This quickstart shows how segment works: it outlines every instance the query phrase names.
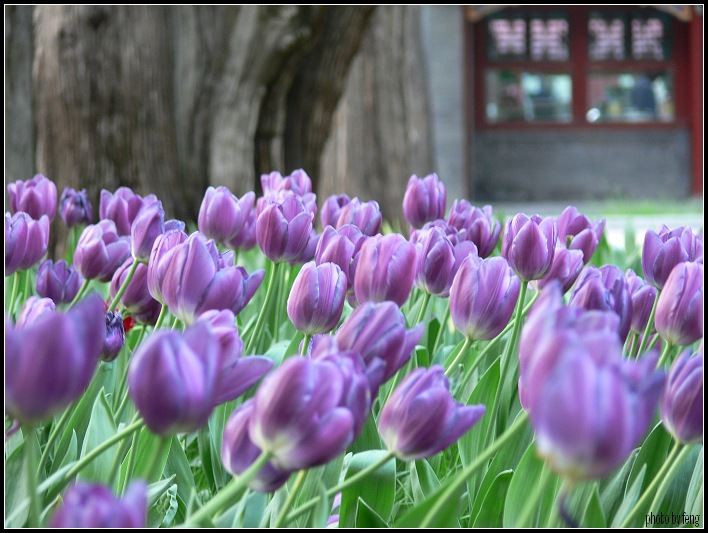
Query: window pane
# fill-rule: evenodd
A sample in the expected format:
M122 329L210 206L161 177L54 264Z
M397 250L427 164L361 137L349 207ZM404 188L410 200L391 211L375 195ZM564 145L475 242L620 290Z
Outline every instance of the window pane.
M602 13L592 12L590 16L588 24L589 40L589 58L594 61L615 60L623 60L627 55L625 43L625 19L620 15L610 15Z
M533 17L530 22L531 36L531 59L535 61L565 61L569 58L568 35L568 21L562 18L554 18L544 19Z
M485 74L486 116L489 123L512 122L570 122L572 118L572 84L570 74L550 74L494 69L489 69Z
M598 73L590 74L588 82L588 100L590 105L585 118L590 122L637 122L674 121L674 102L673 79L671 73L665 71L659 72L649 71L647 72Z
M526 45L527 41L526 32L526 21L522 18L497 18L488 20L488 29L489 35L487 53L489 60L517 59L522 60L527 59L527 52Z
M600 11L592 11L589 16L588 23L589 44L588 55L590 60L595 61L633 60L644 61L661 61L671 58L670 36L671 32L671 19L669 15L651 10L639 10L630 12Z

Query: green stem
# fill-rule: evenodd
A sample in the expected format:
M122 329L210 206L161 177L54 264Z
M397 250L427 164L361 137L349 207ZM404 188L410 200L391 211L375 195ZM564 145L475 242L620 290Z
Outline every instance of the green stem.
M674 350L672 345L667 342L657 363L657 368L662 368L666 363L670 356Z
M338 493L343 491L364 479L377 470L394 457L393 453L387 452L381 459L375 462L351 477L346 479L341 483L331 488L325 493L328 498L335 496ZM287 520L292 521L314 507L320 501L320 497L316 497L295 509L288 515Z
M37 482L38 472L36 458L39 453L38 444L35 429L33 425L29 425L24 428L26 432L24 436L25 454L25 461L27 481L27 489L29 493L30 503L28 519L28 526L32 528L36 528L40 527L40 517L39 496L37 493Z
M632 508L631 510L622 523L620 528L627 528L635 518L641 509L642 510L649 499L652 495L666 473L670 469L672 464L675 460L682 446L680 442L676 441L669 454L654 478L641 497Z
M258 338L267 312L271 305L271 301L274 295L277 276L278 277L279 263L273 263L273 266L271 270L271 275L269 279L264 302L259 312L257 320L245 349L243 353L246 355L251 355L255 346L255 342Z
M137 458L137 453L136 451L138 443L139 437L139 431L133 434L130 450L128 452L126 472L124 479L123 477L120 486L120 493L123 493L127 485L128 480L131 479L134 471Z
M172 440L172 436L167 437L161 437L153 455L149 471L146 477L146 481L149 483L153 483L159 481L163 472L164 466L160 460L161 456L165 453L165 450L169 450Z
M193 527L204 523L210 521L221 513L228 505L233 504L247 485L263 467L271 457L269 452L263 451L261 454L242 475L234 479L220 491L195 513L190 518L184 525L186 527Z
M167 306L166 304L162 304L162 306L155 325L154 324L153 331L154 331L158 330L161 326L164 320L167 313ZM138 346L137 344L136 347Z
M649 344L647 348L647 350L652 350L660 340L661 338L659 334L655 334L653 339Z
M445 308L445 313L443 319L440 323L440 327L437 334L432 353L430 355L431 359L434 356L438 349L442 340L443 333L448 323L450 315L450 310L449 305Z
M522 413L517 419L492 445L487 447L477 458L476 460L465 468L444 491L436 501L424 518L419 527L423 528L430 527L433 520L441 511L444 508L448 501L456 497L457 493L466 483L468 478L472 476L480 467L484 466L491 457L505 444L514 437L523 428L528 417L527 413Z
M538 510L538 503L546 489L546 486L549 480L549 470L544 463L542 470L541 475L535 486L533 497L527 499L525 504L514 526L523 528L528 527L535 527L534 522L528 523L534 512Z
M643 353L646 348L648 343L651 330L654 324L655 316L658 302L661 291L662 290L658 289L656 297L654 301L646 327L638 349L636 355L637 358Z
M445 372L446 377L450 377L461 362L470 346L472 342L470 338L465 338L464 343L462 347L459 351L450 365ZM472 364L476 364L476 362Z
M659 511L658 507L663 499L670 484L684 461L690 452L690 446L684 446L667 472L663 480L658 488L655 496L649 509L650 512L655 509ZM678 441L675 446L676 449L682 445Z
M111 467L108 480L108 486L112 486L119 469L122 460L125 455L126 451L126 445L131 445L126 441L123 446L115 456L114 460ZM135 423L139 418L139 413L136 413L130 423L131 424Z
M431 298L431 294L424 291L423 298L419 312L417 317L415 321L412 325L414 327L419 324L423 321L425 317L425 313L428 307Z
M311 335L309 334L305 334L304 337L302 345L301 355L304 356L308 353L307 352L311 339Z
M85 279L80 289L75 297L71 302L68 307L68 309L71 309L81 298L86 291L88 287L91 280L87 279Z
M12 276L13 281L12 282L11 298L10 303L9 312L9 316L13 318L15 307L15 302L17 299L19 288L19 280L20 272L16 271Z
M296 496L303 484L307 474L307 470L300 470L296 478L292 488L283 506L280 511L277 519L273 526L275 528L281 528L287 521L287 515L294 502Z
M117 306L126 290L136 271L140 262L135 259L134 258L130 269L125 279L113 300L112 301L108 309L109 312L113 311Z
M73 405L67 408L57 423L53 426L43 453L42 453L38 467L38 472L42 472L49 457L49 454L56 440L60 435L65 427L71 415L74 411L74 407Z

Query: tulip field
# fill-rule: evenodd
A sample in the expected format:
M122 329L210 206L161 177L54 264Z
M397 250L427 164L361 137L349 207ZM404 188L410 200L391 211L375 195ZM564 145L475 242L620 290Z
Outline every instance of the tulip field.
M101 192L99 206L92 205L85 190L66 189L59 198L54 182L41 175L6 185L10 207L5 222L5 527L703 527L703 232L689 227L657 227L647 232L641 247L618 250L607 243L604 219L590 220L572 205L551 217L520 213L502 220L490 205L476 206L462 198L448 203L445 185L435 174L411 177L401 204L409 227L399 233L383 220L377 201L338 195L318 200L304 170L285 176L275 172L261 176L263 196L249 192L238 198L224 186L206 189L197 222L169 219L156 195L141 196L126 188ZM48 252L50 235L64 224L69 236L58 255Z

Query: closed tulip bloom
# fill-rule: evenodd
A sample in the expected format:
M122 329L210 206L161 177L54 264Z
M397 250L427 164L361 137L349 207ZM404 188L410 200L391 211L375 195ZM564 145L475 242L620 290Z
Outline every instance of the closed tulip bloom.
M346 277L339 267L333 263L324 263L320 265L310 262L303 267L296 277L287 301L287 314L297 329L308 335L319 333L327 333L336 327L342 315L347 285Z
M122 306L136 321L146 324L155 325L161 309L161 304L151 296L148 287L148 267L145 263L140 263L120 300ZM134 260L131 256L116 271L111 281L110 288L110 293L111 299L115 298L126 278L133 264Z
M118 235L123 236L127 236L131 234L131 227L133 222L144 205L148 205L158 201L156 196L151 194L143 198L127 187L120 187L113 194L106 190L102 190L100 195L99 214L100 219L108 219L114 222Z
M112 220L100 220L97 224L87 226L82 233L77 244L74 256L74 268L86 279L96 279L102 282L109 282L118 268L130 255L130 240L126 237L120 237Z
M144 263L148 262L153 245L157 237L165 232L164 213L161 202L158 201L144 206L135 218L131 227L131 245L133 257L139 262Z
M251 209L246 220L245 220L241 230L238 234L227 242L227 246L235 250L250 250L255 247L257 243L256 236L256 228L257 214L255 209Z
M410 358L416 345L420 340L424 332L424 325L420 324L407 331L405 319L398 306L392 301L378 303L366 303L355 309L338 330L335 337L340 350L350 350L360 353L370 376L372 399L381 385L393 376ZM381 378L376 379L377 368L382 360L386 366Z
M351 287L353 279L350 273L350 268L354 255L357 250L354 242L340 231L331 226L326 226L318 243L315 254L315 263L319 265L329 262L337 264L347 279L348 287ZM363 239L363 234L354 226L348 226L355 230ZM359 239L359 247L364 240Z
M486 412L486 407L482 405L466 406L455 402L449 390L449 384L442 367L436 365L429 369L421 368L412 371L396 389L382 409L379 419L379 432L388 449L400 459L406 461L422 459L435 455L453 444L478 422Z
M294 258L287 262L291 265L303 265L308 262L314 260L315 254L321 235L317 233L315 229L312 229L306 247Z
M165 303L160 286L170 262L170 258L173 253L176 246L186 241L188 237L182 230L175 229L158 236L155 240L148 264L147 282L149 291L153 298L162 303Z
M657 289L645 282L645 280L635 274L632 269L628 269L625 273L631 297L632 305L632 312L631 331L636 333L643 334L646 328L657 294ZM656 330L652 325L651 333Z
M57 191L55 183L41 174L37 174L32 179L25 181L19 180L13 183L8 184L7 189L8 195L13 213L24 212L28 214L32 219L37 220L46 215L50 222L55 218L57 210Z
M394 301L401 307L410 296L416 271L415 266L417 255L415 245L409 242L400 234L389 234L383 236L379 235L369 239L363 243L357 263L357 274L354 281L354 292L358 303L371 302Z
M547 285L554 280L558 280L561 284L562 289L565 294L575 282L580 274L584 266L583 257L583 252L580 250L567 249L561 246L557 246L554 253L554 257L552 265L546 276L534 282L532 282L538 290L541 290Z
M659 233L648 231L645 236L642 252L642 267L645 280L658 289L662 289L674 267L680 263L687 261L702 261L703 253L703 240L695 236L689 227L680 227L670 231L666 226L662 226Z
M575 206L568 206L559 217L557 222L558 226L558 244L571 250L581 250L583 253L583 263L588 264L597 247L604 231L606 220L602 219L596 221L592 223L583 215L578 210Z
M78 192L72 188L66 187L62 194L59 203L59 212L60 216L67 226L70 228L78 224L90 224L93 220L93 210L88 198L86 188Z
M239 238L240 234L247 230L248 223L255 204L255 192L248 192L239 199L227 188L223 186L216 187L209 187L206 192L200 208L198 219L199 230L208 237L227 247L230 242Z
M346 380L338 365L330 361L315 361L304 358L294 357L288 359L265 379L254 396L254 410L249 429L250 438L258 447L272 454L272 463L281 470L299 470L324 464L340 454L351 444L355 435L355 417L346 403Z
M501 231L501 225L499 221L494 219L492 207L487 205L480 209L472 205L466 200L456 200L452 205L447 223L458 230L461 239L470 240L476 245L480 257L486 258L493 252L498 242Z
M686 346L693 344L703 336L703 263L684 262L676 266L669 276L663 289L658 298L655 321L656 331L668 342L673 345Z
M662 396L661 405L662 420L664 425L674 438L683 443L690 444L703 441L703 352L690 358L690 351L685 351L674 362L669 372L667 382Z
M35 322L38 318L42 317L45 313L54 313L56 310L55 302L51 299L46 297L38 298L34 296L30 296L24 303L17 319L17 328L21 328Z
M472 255L464 260L452 283L450 291L450 308L452 320L456 327L465 337L475 340L488 340L497 336L507 325L514 311L520 292L520 281L503 258L495 257L483 260Z
M18 212L11 216L9 212L5 214L5 275L9 276L18 270L27 270L40 261L47 251L49 239L49 219L43 215L39 220L35 220L26 213Z
M304 170L299 169L292 172L290 175L283 177L279 172L275 171L268 174L262 174L260 179L264 196L274 195L283 191L291 191L297 195L302 196L308 193L312 193L312 181Z
M222 442L222 461L226 470L235 476L242 474L252 465L261 454L262 450L254 444L249 435L249 426L253 415L254 407L254 399L249 399L236 409L229 418L225 427ZM272 492L283 486L290 476L291 471L281 470L269 461L255 476L248 484L249 488L261 492Z
M125 343L125 328L122 315L116 312L108 311L105 315L105 336L101 355L101 359L107 362L110 362L116 359Z
M266 205L258 217L256 223L256 236L259 246L263 252L271 261L276 262L292 261L298 258L307 248L310 243L314 214L309 211L298 197L291 193L285 197L282 203L270 202Z
M403 212L406 219L413 227L420 228L427 222L442 218L445 216L447 194L445 186L443 182L439 180L437 174L433 173L428 175L421 179L415 174L410 177L403 200Z
M344 206L351 202L351 200L348 195L344 194L338 195L331 195L324 202L320 211L320 219L324 230L329 226L335 227L342 210Z
M176 219L170 219L165 221L164 226L164 233L166 233L174 230L178 230L184 232L186 225L184 221Z
M365 202L361 202L358 198L354 198L342 208L341 212L336 224L336 228L338 229L347 224L352 224L359 228L364 235L369 236L373 236L379 233L383 219L378 202L374 201Z
M141 480L135 480L128 486L122 499L116 497L109 488L99 484L90 484L83 482L78 482L70 488L64 496L62 504L51 520L50 527L57 528L84 528L88 529L111 528L145 528L147 524L147 517L148 497L146 484Z
M99 295L92 295L77 304L66 313L45 313L35 321L7 336L5 359L5 389L6 411L9 416L24 422L37 422L45 420L64 409L83 394L95 371L103 345L105 333L103 303Z
M566 349L547 378L530 413L531 421L536 433L537 450L555 472L572 481L605 477L622 465L636 447L640 444L652 421L665 380L664 372L655 372L657 354L646 356L638 361L623 360L617 350L615 356L599 362L587 352L586 346L581 343Z
M506 221L502 243L502 255L509 263L521 280L529 281L543 278L549 271L553 262L557 236L556 221L551 217L543 219L537 215L529 217L521 213Z
M68 303L72 301L78 292L83 280L80 274L75 270L73 266L68 265L66 261L60 260L55 263L50 259L46 259L39 267L37 274L36 291L39 296L43 297L50 298L57 304Z
M428 293L446 297L449 293L450 286L452 282L452 271L455 264L455 249L441 228L432 228L421 232L416 263L416 285Z
M177 244L160 258L158 263L151 267L156 280L148 282L159 286L158 292L173 314L187 324L192 323L195 317L205 311L212 309L229 309L235 314L239 313L251 299L263 280L265 274L263 270L259 270L250 275L241 266L225 266L218 255L212 241L206 240L204 236L196 231L184 243ZM150 289L151 294L155 297L156 291ZM148 278L152 278L149 271Z

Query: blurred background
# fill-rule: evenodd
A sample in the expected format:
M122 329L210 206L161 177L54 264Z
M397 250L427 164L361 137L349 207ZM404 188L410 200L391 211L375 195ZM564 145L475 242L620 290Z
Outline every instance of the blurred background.
M703 6L465 6L5 6L5 180L26 180L39 171L56 182L60 192L65 186L86 187L96 207L100 189L128 185L138 192L158 194L169 216L194 220L207 185L227 185L237 196L259 187L260 173L305 168L321 198L342 191L365 200L377 199L387 220L401 220L401 202L409 175L436 172L448 187L448 198L466 197L476 204L515 205L519 202L541 201L557 215L568 202L599 202L648 201L650 205L690 205L702 220L700 201L703 191Z

